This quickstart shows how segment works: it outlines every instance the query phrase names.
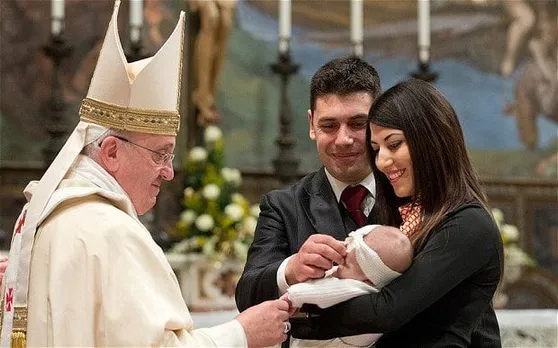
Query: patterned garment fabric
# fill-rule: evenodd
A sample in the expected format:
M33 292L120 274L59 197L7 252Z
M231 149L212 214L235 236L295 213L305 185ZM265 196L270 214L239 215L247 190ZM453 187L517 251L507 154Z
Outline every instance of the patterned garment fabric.
M422 207L420 202L414 201L405 204L399 207L399 211L402 218L403 222L400 227L400 229L403 233L409 237L415 232L422 219Z

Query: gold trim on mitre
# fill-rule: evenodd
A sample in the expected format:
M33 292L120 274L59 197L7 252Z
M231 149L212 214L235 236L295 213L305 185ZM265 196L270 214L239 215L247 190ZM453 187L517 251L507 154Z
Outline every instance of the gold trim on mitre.
M85 98L82 102L79 112L81 120L94 123L105 127L128 131L164 135L171 135L176 136L180 125L180 116L178 112L142 109L121 106L96 100L92 98Z
M175 28L167 40L153 56L129 63L124 53L117 26L120 1L116 1L114 11L105 36L86 98L82 102L79 114L82 121L94 123L109 128L161 135L177 135L180 125L180 97L184 36L184 12L180 12L180 18Z

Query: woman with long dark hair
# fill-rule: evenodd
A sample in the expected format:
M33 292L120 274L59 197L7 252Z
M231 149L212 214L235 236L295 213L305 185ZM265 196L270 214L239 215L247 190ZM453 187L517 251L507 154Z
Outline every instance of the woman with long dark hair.
M382 222L399 227L411 239L415 252L414 262L404 274L377 293L358 297L321 312L319 317L313 318L313 325L309 332L318 330L323 338L383 331L384 335L375 345L381 347L501 347L497 318L491 304L501 275L503 252L501 237L487 207L486 197L466 151L463 134L456 113L445 97L434 86L419 80L408 80L390 88L373 103L368 120L367 143L371 164L375 173L377 191L375 209Z

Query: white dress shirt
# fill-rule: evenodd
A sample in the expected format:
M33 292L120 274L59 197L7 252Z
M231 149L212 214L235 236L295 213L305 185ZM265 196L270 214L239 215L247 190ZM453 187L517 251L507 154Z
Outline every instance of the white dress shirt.
M367 188L369 193L365 198L362 204L362 209L367 218L373 207L375 202L375 180L374 175L372 172L359 183ZM277 282L279 290L279 295L286 293L289 286L286 280L285 273L287 264L292 255L291 255L282 262L277 272ZM326 176L333 190L338 203L339 203L342 192L349 185L340 181L335 178L325 169Z

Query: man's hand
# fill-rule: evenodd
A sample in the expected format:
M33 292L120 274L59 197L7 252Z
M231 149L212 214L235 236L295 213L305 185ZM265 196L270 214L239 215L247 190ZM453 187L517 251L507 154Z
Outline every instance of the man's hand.
M251 307L239 314L236 318L243 327L247 340L248 347L264 347L279 344L287 339L286 326L290 328L290 324L287 324L289 318L290 308L290 303L286 300L282 298L277 300L267 301L255 306Z
M346 253L346 248L343 242L339 241L329 235L315 234L309 237L301 247L298 253L294 254L289 260L285 270L285 276L288 284L293 285L311 279L323 277L326 271L332 267L334 262L338 264L343 264Z

